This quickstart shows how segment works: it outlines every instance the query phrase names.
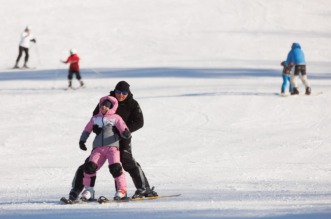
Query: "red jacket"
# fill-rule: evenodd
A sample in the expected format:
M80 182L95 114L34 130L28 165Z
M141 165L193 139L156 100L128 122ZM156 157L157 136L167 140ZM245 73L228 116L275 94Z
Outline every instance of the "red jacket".
M79 61L80 59L78 55L76 54L72 54L74 55L69 56L67 60L65 61L66 65L68 63L70 63L69 71L72 72L79 72Z

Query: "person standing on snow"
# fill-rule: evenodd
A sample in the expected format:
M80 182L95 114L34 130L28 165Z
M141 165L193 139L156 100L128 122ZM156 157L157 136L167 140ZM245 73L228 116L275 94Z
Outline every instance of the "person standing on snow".
M61 60L61 62L66 63L64 64L70 63L68 74L68 88L71 89L72 89L72 82L73 76L75 73L76 79L80 82L80 86L83 87L84 85L82 78L80 74L79 62L80 58L77 54L76 50L74 49L70 49L70 55L65 62Z
M125 174L120 163L119 140L119 136L113 132L113 127L116 127L122 139L127 139L131 138L131 134L122 118L119 115L115 114L118 106L118 102L116 98L108 96L100 98L99 105L99 113L91 118L81 135L79 145L82 150L86 151L87 149L85 144L92 130L97 134L93 142L93 149L84 170L84 176L83 183L85 187L85 190L82 194L82 199L85 200L94 199L94 187L96 175L96 172L102 167L106 160L108 160L109 166L109 170L115 180L116 188L116 192L113 200L119 200L127 197L126 193L127 189Z
M299 93L297 81L297 79L301 74L301 79L306 89L306 95L310 95L311 93L311 89L307 78L306 69L306 63L304 54L299 43L293 43L290 51L285 62L285 66L289 66L291 62L295 66L294 69L294 75L292 75L291 81L293 86L293 90L291 94L294 95L300 94Z
M287 86L288 81L289 83L289 93L292 93L293 89L293 87L291 83L291 72L293 68L293 64L291 63L287 66L285 65L285 61L283 61L282 63L281 61L281 66L283 66L282 76L283 80L283 82L281 88L281 95L285 95L285 91Z
M28 25L21 34L21 37L19 45L19 52L14 68L19 68L19 62L22 56L23 52L25 53L24 63L23 68L28 68L27 64L29 59L29 54L30 42L32 42L36 43L36 39L34 38L32 34L31 29Z
M143 114L139 105L137 101L133 97L133 95L130 90L130 85L125 81L118 82L113 91L111 91L109 96L114 97L118 100L118 107L116 113L122 117L129 129L131 133L134 132L143 127L144 121ZM131 139L120 139L119 143L120 157L121 162L124 170L129 173L131 177L136 188L136 191L132 198L150 197L154 197L159 195L154 191L154 187L151 188L147 179L140 165L133 156L132 151ZM85 163L78 167L72 182L72 188L69 194L69 199L73 201L76 200L83 189L83 174L89 160L89 158L85 159ZM97 106L92 114L96 116L99 112L99 107ZM95 134L98 132L94 130Z

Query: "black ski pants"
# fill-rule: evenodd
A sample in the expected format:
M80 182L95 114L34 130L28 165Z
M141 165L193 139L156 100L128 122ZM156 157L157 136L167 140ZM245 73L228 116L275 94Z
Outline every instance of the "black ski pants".
M137 189L142 189L149 188L150 186L146 177L140 165L134 158L132 154L131 143L131 139L123 139L121 140L120 141L120 159L124 170L129 173L131 177L136 188ZM89 160L89 156L82 165L78 167L78 168L75 174L72 184L72 189L73 189L78 192L82 192L84 188L83 182L85 166L86 166ZM94 186L96 178L93 178L92 181L91 186Z
M80 80L81 78L80 72L78 71L70 71L69 69L68 76L68 80L72 80L73 79L73 75L75 75L77 80Z
M20 60L23 53L23 52L25 53L25 57L24 59L25 65L28 61L29 57L29 48L24 48L26 47L19 46L19 52L18 56L16 60L16 64L18 64L19 60Z

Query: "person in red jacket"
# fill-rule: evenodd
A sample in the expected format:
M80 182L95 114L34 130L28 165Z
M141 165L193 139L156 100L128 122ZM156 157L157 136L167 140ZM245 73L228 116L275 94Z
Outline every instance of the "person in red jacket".
M68 81L69 83L68 88L72 88L72 82L73 76L75 73L76 79L80 82L80 86L83 87L84 85L84 84L81 77L80 73L79 62L80 58L77 54L76 50L74 49L70 49L70 55L67 59L66 61L61 61L66 64L69 63L70 63L68 75Z

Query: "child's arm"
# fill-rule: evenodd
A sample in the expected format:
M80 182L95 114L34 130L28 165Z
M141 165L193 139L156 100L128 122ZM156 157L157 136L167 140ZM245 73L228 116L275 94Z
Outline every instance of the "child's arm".
M87 125L85 127L80 137L79 144L80 149L86 151L87 149L85 144L93 128L93 118L91 118Z

